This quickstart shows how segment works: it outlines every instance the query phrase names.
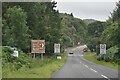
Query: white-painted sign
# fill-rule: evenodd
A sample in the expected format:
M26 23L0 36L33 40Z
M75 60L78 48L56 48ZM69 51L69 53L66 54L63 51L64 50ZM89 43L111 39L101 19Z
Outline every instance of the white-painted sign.
M56 44L55 42L54 47L54 53L60 53L60 44Z
M17 57L18 57L18 51L16 50L14 50L12 56Z
M61 60L61 56L57 56L57 59Z
M100 44L100 54L106 54L106 44Z

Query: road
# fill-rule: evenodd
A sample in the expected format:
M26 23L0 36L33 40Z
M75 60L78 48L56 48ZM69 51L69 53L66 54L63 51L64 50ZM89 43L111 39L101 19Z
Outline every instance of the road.
M92 78L96 79L100 78L102 80L119 80L115 78L118 78L118 71L116 70L114 70L110 68L97 64L94 63L87 60L83 58L82 50L86 47L86 45L82 45L84 46L81 46L74 48L66 50L68 55L68 58L66 62L62 68L58 71L53 74L52 77L53 78ZM71 51L75 54L69 54L70 51L71 53Z

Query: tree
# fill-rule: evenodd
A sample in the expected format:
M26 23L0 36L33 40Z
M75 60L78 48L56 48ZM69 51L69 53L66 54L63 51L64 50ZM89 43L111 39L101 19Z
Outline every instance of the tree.
M102 42L99 40L102 33L106 27L105 23L106 25L106 23L98 21L95 21L95 22L88 24L87 31L87 39L86 40L87 44L91 51L93 51L94 48L99 55L99 50L98 47L99 49L99 44Z
M15 47L23 49L28 48L29 48L29 44L30 40L29 39L30 35L28 33L28 26L26 25L27 21L26 23L27 16L25 12L19 7L18 8L15 6L11 8L8 8L5 14L4 13L3 22L3 39L2 39L3 41L3 45L15 46Z
M105 25L105 23L99 21L95 21L97 22L94 22L90 24L89 24L87 29L88 35L96 37L100 37L101 33L104 31L105 27L104 23Z
M116 44L119 48L120 50L120 43L119 45L120 41L120 34L119 36L120 32L120 0L117 4L116 2L116 8L113 12L111 16L112 16L113 21L113 25L110 25L114 27L115 27L113 31L114 35L113 33L111 37L113 40L114 44Z
M120 58L120 43L119 45L120 41L120 34L119 36L120 32L120 1L116 4L116 8L111 15L111 16L107 22L107 27L103 32L101 37L101 41L107 44L107 45L109 49L108 50L114 46L116 46L118 48L118 52L114 55L119 57L117 58ZM119 60L118 62L120 62Z
M113 13L111 13L111 16L113 20L113 22L116 21L120 21L120 0L117 4L116 2L116 7L113 11Z
M46 4L47 9L46 7L46 11L45 15L46 13L45 21L45 23L46 21L45 26L47 26L45 38L46 42L46 51L49 55L50 54L54 53L54 43L60 43L61 33L61 27L60 22L61 24L61 19L59 15L59 12L55 10L54 10L56 3L55 2L49 3L51 2L47 3Z

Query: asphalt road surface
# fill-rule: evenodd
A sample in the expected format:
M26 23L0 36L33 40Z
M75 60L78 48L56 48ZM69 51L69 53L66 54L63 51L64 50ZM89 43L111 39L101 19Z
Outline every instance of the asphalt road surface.
M101 78L107 80L113 80L114 77L114 80L119 80L115 78L118 78L118 70L114 70L110 68L97 64L94 63L87 60L83 58L82 50L86 47L86 45L82 45L84 46L81 46L74 48L66 50L66 52L68 56L68 58L66 62L62 68L61 66L61 69L53 74L52 77L53 78L97 78L95 79ZM69 52L73 52L75 54L69 54Z

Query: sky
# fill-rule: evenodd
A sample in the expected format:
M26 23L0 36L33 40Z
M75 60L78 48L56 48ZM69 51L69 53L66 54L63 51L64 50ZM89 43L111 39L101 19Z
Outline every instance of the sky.
M69 13L67 14L73 13L74 17L76 17L82 19L94 19L102 21L104 21L108 19L108 16L110 16L110 12L114 12L112 11L114 10L116 6L116 2L119 2L116 0L117 1L113 0L113 1L108 0L110 1L104 0L105 1L99 0L95 1L93 0L88 2L87 0L81 1L80 0L78 1L74 0L70 1L71 0L67 1L63 0L65 1L57 1L57 5L56 10L59 10L60 13Z

